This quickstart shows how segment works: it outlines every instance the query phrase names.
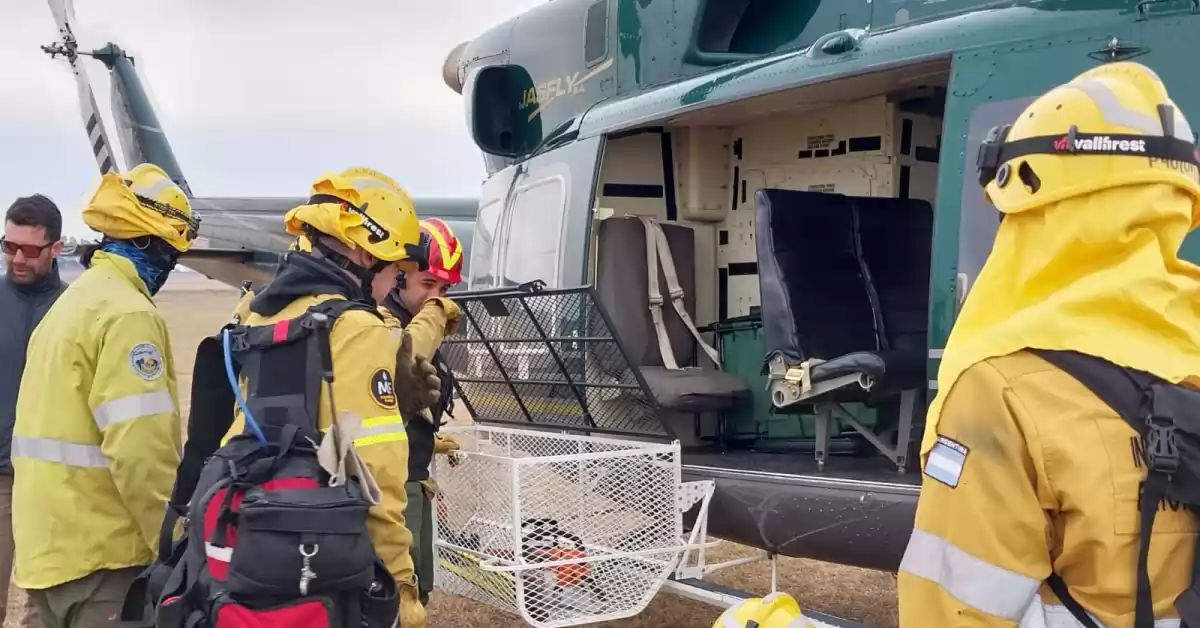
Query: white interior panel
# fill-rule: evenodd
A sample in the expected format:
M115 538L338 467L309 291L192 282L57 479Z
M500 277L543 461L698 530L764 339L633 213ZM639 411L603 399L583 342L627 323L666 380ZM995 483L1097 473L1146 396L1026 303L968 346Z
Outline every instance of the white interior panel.
M727 316L745 315L759 303L758 276L746 273L746 265L758 261L755 240L755 193L762 188L794 189L858 196L917 198L933 202L936 192L938 151L940 147L941 119L933 116L900 111L886 96L876 96L804 113L782 113L758 117L730 129L729 152L734 190L724 196L732 209L718 229L717 267L728 271L725 299Z
M942 120L937 116L903 111L884 94L819 107L810 102L800 109L722 116L723 106L711 110L704 119L688 120L698 125L668 127L673 161L674 189L677 222L692 227L696 235L696 267L697 325L707 324L718 318L721 270L725 276L724 295L725 316L742 316L759 304L755 226L755 192L765 187L814 191L859 196L916 198L933 202L936 192ZM626 198L603 195L604 183L663 185L661 134L653 132L608 140L602 167L597 205L613 209L615 215L634 214L667 219L666 198Z
M719 223L727 218L730 205L731 192L730 145L731 129L718 127L675 128L671 131L676 175L679 216L681 220L708 223Z
M758 275L751 274L749 275L731 275L728 280L728 295L727 312L729 317L735 317L749 314L752 307L760 306L760 295Z
M657 198L644 198L625 196L609 196L604 193L607 185L640 185L663 186L664 182L660 135L656 133L643 133L609 140L605 148L596 205L613 209L616 215L644 215L653 217L658 220L666 220L665 189L664 195Z

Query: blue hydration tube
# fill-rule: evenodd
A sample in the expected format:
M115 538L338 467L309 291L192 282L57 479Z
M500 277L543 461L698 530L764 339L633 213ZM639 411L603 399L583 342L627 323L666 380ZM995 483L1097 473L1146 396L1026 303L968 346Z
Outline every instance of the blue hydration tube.
M251 428L260 444L264 450L269 449L268 443L263 433L246 405L236 378L233 371L233 363L231 353L231 344L229 330L225 329L223 333L223 348L225 365L227 377L231 385L237 403L243 412L246 423Z

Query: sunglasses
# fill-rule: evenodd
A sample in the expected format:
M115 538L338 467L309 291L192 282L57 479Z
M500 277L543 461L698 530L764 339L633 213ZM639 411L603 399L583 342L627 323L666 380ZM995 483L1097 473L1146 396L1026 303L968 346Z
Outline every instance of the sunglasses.
M54 244L53 242L41 245L20 244L8 241L0 236L0 246L5 254L15 256L19 250L25 258L31 259L39 257L44 250Z

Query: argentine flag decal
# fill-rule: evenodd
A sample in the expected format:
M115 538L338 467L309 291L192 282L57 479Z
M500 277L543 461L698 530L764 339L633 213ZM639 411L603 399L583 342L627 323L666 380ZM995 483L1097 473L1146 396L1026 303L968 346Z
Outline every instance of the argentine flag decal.
M957 487L969 450L966 446L943 436L938 436L937 441L928 455L924 471L926 475L952 488Z

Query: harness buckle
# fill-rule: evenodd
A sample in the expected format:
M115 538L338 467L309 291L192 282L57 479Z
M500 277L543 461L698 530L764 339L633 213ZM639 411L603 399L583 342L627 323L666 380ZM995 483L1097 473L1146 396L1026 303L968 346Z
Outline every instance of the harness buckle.
M1180 455L1175 434L1176 428L1174 417L1164 417L1151 414L1145 419L1148 429L1147 433L1146 452L1149 468L1153 471L1165 473L1169 476L1176 472L1180 465Z

